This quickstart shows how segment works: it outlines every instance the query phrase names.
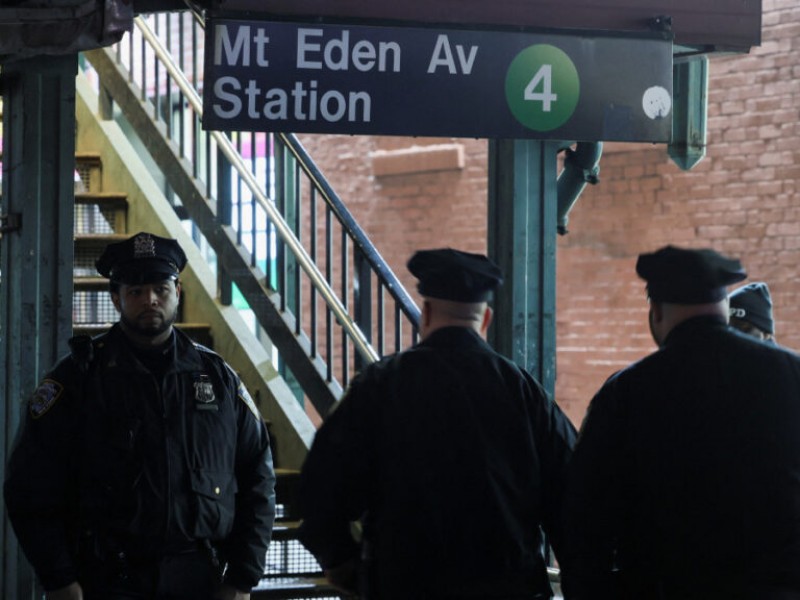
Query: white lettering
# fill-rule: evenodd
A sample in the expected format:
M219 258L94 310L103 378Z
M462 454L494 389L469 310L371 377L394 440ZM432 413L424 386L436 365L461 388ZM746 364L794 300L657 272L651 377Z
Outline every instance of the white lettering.
M432 74L440 67L445 67L450 74L458 74L458 68L455 61L450 43L449 37L444 34L440 34L437 39L429 64L427 72ZM474 63L478 50L478 46L471 46L467 55L464 47L457 43L455 47L459 65L463 74L467 75L471 74Z
M309 120L315 121L317 117L317 86L318 84L316 80L312 80L309 84L310 89L309 92Z
M370 122L371 118L371 96L366 92L351 92L349 96L349 106L348 121L353 122L359 120L366 123ZM359 119L357 111L357 104L361 101L361 118Z
M316 69L321 69L323 64L319 61L311 61L306 58L307 52L318 52L320 49L320 44L316 44L307 42L307 37L318 37L322 36L322 30L316 29L311 29L299 28L298 33L297 58L297 68Z
M225 51L226 65L236 65L249 66L250 62L250 47L248 40L250 33L250 27L245 25L238 28L234 46L232 46L227 26L218 24L215 29L214 65L218 65L222 64L222 51Z
M375 48L370 42L362 40L355 44L352 51L352 61L355 68L362 72L366 72L374 68L376 55Z
M478 48L477 46L471 46L469 56L465 58L464 49L461 45L456 45L456 49L463 74L467 75L471 74Z
M254 38L257 50L256 57L256 62L259 67L269 67L269 62L265 55L265 47L269 42L269 37L264 34L264 29L258 27L258 32Z
M239 82L233 77L228 76L221 78L214 83L214 96L224 102L230 103L230 108L227 110L215 102L212 107L216 116L225 119L230 119L236 117L241 113L242 105L240 98L233 93L226 91L225 87L230 86L235 92L241 89Z
M379 45L379 65L378 69L381 73L386 71L387 59L389 52L392 52L394 60L393 61L392 72L400 72L400 64L401 50L399 44L396 42L381 42Z
M252 121L263 119L274 121L292 119L299 121L313 121L324 120L330 122L346 121L369 123L371 119L371 95L367 92L351 92L336 90L320 90L318 81L295 81L291 89L271 88L262 93L258 80L252 79L241 81L231 76L226 76L215 81L213 86L214 100L212 107L214 115L221 119L246 119Z
M272 88L266 93L265 97L266 101L263 109L263 113L266 118L272 120L284 120L287 118L288 102L288 96L284 89Z
M298 81L291 93L294 99L294 115L297 120L305 120L306 116L303 110L303 100L307 94L302 83Z
M340 121L346 110L346 102L344 97L339 91L329 91L322 95L320 106L320 111L324 119L330 122ZM332 99L336 101L336 108L334 112L330 108L330 102Z
M451 74L456 74L455 66L447 35L440 34L437 39L431 60L427 71L429 74L435 72L436 68L442 66L446 67Z
M349 31L343 30L341 39L334 39L329 41L325 44L324 57L324 61L327 68L333 71L348 71L348 65ZM338 60L335 60L334 53L338 54Z
M261 91L255 80L250 80L245 90L245 93L248 99L248 115L251 119L255 119L260 116L256 107L256 101Z
M366 72L372 70L377 66L378 71L384 72L388 69L399 73L401 61L401 48L397 42L379 42L377 50L373 43L367 40L359 40L351 48L350 44L351 40L349 30L342 30L340 36L323 42L314 38L320 38L325 33L320 29L310 29L300 28L298 32L297 57L297 68L320 70L324 68L334 71L348 71L352 65L357 71Z

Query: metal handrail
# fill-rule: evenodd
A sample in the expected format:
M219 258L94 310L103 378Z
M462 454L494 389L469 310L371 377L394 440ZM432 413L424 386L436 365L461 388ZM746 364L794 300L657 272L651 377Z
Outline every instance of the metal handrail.
M412 323L418 324L420 317L420 310L410 299L403 285L378 254L361 228L349 212L345 209L344 204L313 162L297 138L291 134L277 133L279 137L297 160L301 167L327 200L341 223L346 228L374 271L378 274L383 281L402 311Z
M353 341L362 358L370 362L375 362L379 356L360 329L351 318L347 311L307 253L297 240L292 231L277 209L261 191L258 183L227 136L218 131L209 131L229 162L236 170L255 198L271 219L281 239L291 250L298 262L334 313ZM176 66L169 53L141 16L134 18L135 24L161 61L198 115L202 117L203 112L202 101L193 86Z

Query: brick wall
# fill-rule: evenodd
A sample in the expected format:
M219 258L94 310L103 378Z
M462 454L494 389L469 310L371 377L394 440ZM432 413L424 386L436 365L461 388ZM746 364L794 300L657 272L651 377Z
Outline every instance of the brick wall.
M764 0L762 45L748 55L711 57L710 68L707 156L690 172L682 172L668 157L663 145L605 144L599 184L586 190L570 214L569 233L559 239L557 261L557 399L577 425L591 397L609 374L654 350L647 326L647 308L643 284L633 273L637 254L669 244L716 249L741 258L753 279L769 283L774 298L778 342L800 350L800 4L795 0ZM486 249L486 144L485 140L326 136L303 136L303 142L409 291L414 286L403 265L416 248L448 245L478 252ZM419 160L403 172L403 155L413 164L414 147L463 145L463 165L433 165L445 170L419 171ZM394 151L397 174L375 176L375 158Z

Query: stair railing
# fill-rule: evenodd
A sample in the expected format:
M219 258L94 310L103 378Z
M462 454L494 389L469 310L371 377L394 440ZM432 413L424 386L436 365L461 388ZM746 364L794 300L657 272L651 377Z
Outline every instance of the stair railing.
M141 114L149 114L205 198L200 207L174 179L174 169L164 168L166 191L177 195L176 211L186 212L194 224L193 235L201 248L210 248L209 264L217 263L220 300L235 303L239 293L250 307L261 307L266 300L275 305L294 337L275 333L275 319L255 308L255 317L286 361L290 383L296 377L300 396L308 397L320 414L325 414L350 380L351 372L389 352L397 351L418 340L419 310L295 136L283 133L202 131L202 103L196 88L202 85L203 27L188 13L164 14L135 18L135 35L127 36L112 50L87 52L87 57L100 75L101 104L111 116L111 99L119 105L134 130L140 131ZM304 361L316 363L329 393L318 394L321 386L310 385L291 344L303 340ZM110 70L103 62L111 59L144 109L138 114L109 79ZM258 286L239 273L238 260L245 262ZM156 163L163 162L163 150L148 148ZM147 147L149 135L143 130L138 135ZM335 343L336 327L341 325L341 342Z

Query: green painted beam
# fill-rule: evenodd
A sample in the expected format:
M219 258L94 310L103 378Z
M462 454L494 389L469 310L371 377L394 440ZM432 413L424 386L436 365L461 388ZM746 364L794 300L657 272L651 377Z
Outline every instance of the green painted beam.
M15 217L3 220L3 224L19 223L20 227L3 233L0 242L0 385L2 391L0 479L5 479L5 467L27 398L46 370L68 351L68 340L72 333L73 175L75 164L75 78L77 71L77 55L39 57L5 63L2 73L3 112L3 177L0 214ZM3 597L27 600L41 597L32 573L19 548L8 521L5 517L2 522L3 549L0 576ZM0 512L5 513L4 501L0 497Z
M505 282L497 292L494 303L495 315L488 339L495 349L529 371L552 396L555 386L555 294L557 201L557 153L561 143L524 140L490 140L489 156L488 252L503 270Z

